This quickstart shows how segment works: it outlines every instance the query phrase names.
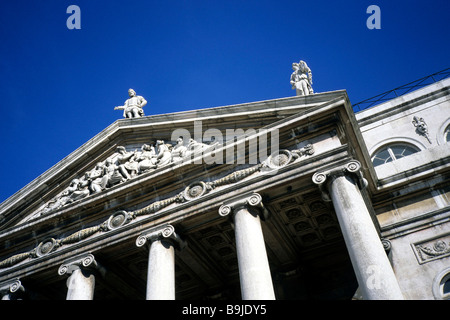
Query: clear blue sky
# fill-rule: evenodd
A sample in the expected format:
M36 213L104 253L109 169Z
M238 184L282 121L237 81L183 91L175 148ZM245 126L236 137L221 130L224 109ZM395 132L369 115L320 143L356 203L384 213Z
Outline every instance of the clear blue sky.
M139 1L47 0L43 1L1 0L0 5L0 67L1 149L0 166L2 174L0 202L12 195L116 120L122 118L122 112L112 109L126 100L128 88L133 88L150 102L145 108L146 115L165 113L286 97L295 95L289 84L292 63L304 59L312 69L315 92L321 92L346 89L352 104L449 67L450 57L449 24L450 0L410 1L336 1L233 0ZM381 30L370 30L366 27L367 7L373 3L381 8ZM81 30L70 30L66 27L67 7L73 4L81 8Z

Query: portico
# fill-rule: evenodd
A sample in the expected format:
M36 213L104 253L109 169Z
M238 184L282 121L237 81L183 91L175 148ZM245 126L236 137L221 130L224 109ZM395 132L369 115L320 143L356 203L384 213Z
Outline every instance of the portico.
M39 192L31 185L26 191L31 195L25 202L13 201L6 204L22 213L8 220L9 226L0 237L5 253L0 259L0 284L18 279L30 297L44 299L104 299L113 298L158 300L235 298L259 300L317 297L351 298L358 286L367 299L401 299L401 293L381 242L368 198L374 187L374 175L369 165L367 151L359 146L362 142L345 91L333 92L178 114L119 120L41 178L48 190L38 199ZM192 133L197 121L202 121L203 129L253 128L256 135L266 132L279 137L279 151L266 144L266 157L256 163L217 164L186 160L155 165L148 171L139 171L99 191L54 207L63 186L96 167L100 161L114 160L118 146L123 146L121 155L140 160L139 156L130 155L146 143L161 141L167 144L173 130L183 128ZM248 143L235 139L222 144L224 158L230 149L246 151L244 159L250 159L252 149ZM366 273L372 265L385 281L375 294L371 287L373 273ZM208 156L208 141L203 141L206 151L198 157ZM355 168L344 166L349 163L358 164ZM69 176L62 173L71 168ZM125 161L121 169L129 167Z

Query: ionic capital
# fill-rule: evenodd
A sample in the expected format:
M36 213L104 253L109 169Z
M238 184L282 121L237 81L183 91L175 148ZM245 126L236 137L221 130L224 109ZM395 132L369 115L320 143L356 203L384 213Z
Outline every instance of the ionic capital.
M80 255L79 255L66 260L63 264L59 267L58 272L59 275L70 274L74 271L78 269L88 269L100 271L103 271L103 269L98 263L93 255L89 253L85 253Z
M319 186L322 193L322 198L326 201L331 201L328 191L328 187L329 183L333 181L337 177L346 175L352 177L355 181L359 188L361 190L367 187L368 182L363 176L361 170L361 165L359 161L355 160L351 160L351 161L345 164L328 170L316 172L312 177L312 181Z
M240 209L244 208L248 210L257 209L258 212L264 220L268 218L268 212L266 208L265 208L263 204L261 195L253 192L254 193L245 194L241 196L236 197L225 202L219 209L219 215L223 216L227 216L236 212Z
M0 295L10 294L14 293L18 291L24 291L24 289L19 279L14 279L1 283L0 286Z
M159 240L165 240L173 244L176 248L180 250L186 246L186 242L175 232L175 228L170 224L166 224L147 230L140 234L136 241L137 247L141 247L148 243Z

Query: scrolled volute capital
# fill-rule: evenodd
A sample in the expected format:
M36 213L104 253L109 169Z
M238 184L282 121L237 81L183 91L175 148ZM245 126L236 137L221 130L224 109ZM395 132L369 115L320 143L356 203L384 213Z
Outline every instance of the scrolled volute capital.
M0 294L3 295L8 294L15 293L19 291L24 291L24 287L22 285L21 281L18 279L14 279L1 283L0 284Z
M345 164L331 169L317 172L312 176L312 181L319 186L322 193L322 198L326 201L332 201L328 193L328 183L332 181L336 177L348 175L353 177L360 190L366 188L368 183L364 177L361 171L361 163L356 160L351 160Z
M239 210L243 208L248 209L257 209L258 213L260 213L261 218L266 219L269 217L267 209L263 206L262 196L258 193L254 193L247 194L241 195L243 196L236 197L225 202L219 209L219 215L224 217L231 215Z
M74 270L82 268L85 269L90 269L94 270L96 269L100 269L100 266L93 255L89 253L84 253L86 254L79 255L69 259L63 262L63 264L59 267L58 272L59 275L71 274Z
M182 249L186 246L186 242L177 234L174 227L170 224L166 224L147 230L140 234L136 240L136 246L141 247L154 241L163 240L167 241L174 245L178 249Z

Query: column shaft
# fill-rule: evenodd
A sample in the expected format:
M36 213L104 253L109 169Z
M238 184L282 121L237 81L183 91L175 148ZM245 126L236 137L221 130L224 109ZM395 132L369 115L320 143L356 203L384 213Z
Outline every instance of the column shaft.
M137 247L143 247L146 243L150 243L147 279L146 300L175 300L175 247L180 250L185 247L186 244L182 238L175 232L175 228L171 224L166 224L155 227L144 232L137 238L136 243Z
M67 284L68 290L66 300L93 300L95 284L95 276L88 270L84 270L80 268L76 268L72 273L68 279Z
M149 260L146 299L149 300L175 300L175 260L174 247L170 242L162 240L156 240L151 243L149 253Z
M241 290L242 300L271 300L275 299L274 291L266 250L261 225L260 218L257 213L251 213L247 208L243 207L236 211L234 217L236 244L239 268Z
M403 299L403 297L394 273L365 203L355 182L347 175L340 175L333 178L329 186L329 191L343 234L345 241L353 266L357 279L365 299L374 300L394 300Z

